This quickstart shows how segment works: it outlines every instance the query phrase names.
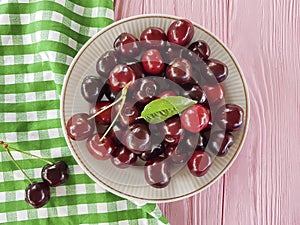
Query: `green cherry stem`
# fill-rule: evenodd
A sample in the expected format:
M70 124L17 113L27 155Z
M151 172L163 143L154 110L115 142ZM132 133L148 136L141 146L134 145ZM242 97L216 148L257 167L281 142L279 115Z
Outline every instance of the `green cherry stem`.
M6 143L2 141L0 141L0 143L5 149L9 151L13 150L21 153L25 155L27 155L38 159L47 163L48 164L53 165L53 162L52 162L48 160L44 159L41 157L37 155L17 149L10 146Z
M115 123L119 116L124 106L126 99L126 97L127 91L132 82L130 82L126 84L122 90L121 96L120 97L117 101L121 100L121 103L120 108L116 115L114 119L111 123L109 127L108 127L103 135L99 140L99 142L102 142L103 140L109 132Z
M15 165L23 174L29 182L31 185L33 182L25 172L16 161L12 155L9 149L9 146L5 143L1 141L0 142L0 143L5 149L9 155L12 159Z

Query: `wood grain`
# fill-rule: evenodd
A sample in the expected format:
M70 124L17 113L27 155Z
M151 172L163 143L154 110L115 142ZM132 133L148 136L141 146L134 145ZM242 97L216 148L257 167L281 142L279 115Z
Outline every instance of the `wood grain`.
M300 103L299 92L300 76L300 51L299 47L300 39L300 2L296 0L254 0L250 1L246 0L175 0L171 1L151 0L116 0L115 5L116 11L115 20L135 15L149 13L163 13L175 15L195 21L218 36L232 51L243 69L249 88L251 100L251 115L249 131L242 151L235 163L221 179L208 189L193 197L177 202L159 205L172 225L298 225L300 220L300 172Z

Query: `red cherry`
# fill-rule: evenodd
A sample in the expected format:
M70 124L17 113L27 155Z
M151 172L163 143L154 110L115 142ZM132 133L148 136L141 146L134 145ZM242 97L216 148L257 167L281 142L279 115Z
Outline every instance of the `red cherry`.
M112 163L117 167L123 169L127 168L134 164L137 160L137 155L132 152L123 146L120 146L115 150L113 154L113 158L111 158Z
M203 40L199 40L199 41L194 42L187 48L195 54L199 56L201 59L205 60L209 58L210 54L210 48L208 44L204 41Z
M129 66L120 64L116 66L115 66L111 72L110 73L108 82L111 90L113 92L118 92L128 83L132 81L133 82L134 82L136 78L136 74L135 73Z
M112 157L113 149L114 151L114 146L113 142L109 136L106 136L101 142L99 141L102 136L104 135L100 134L97 134L92 137L89 138L86 143L86 147L93 157L99 160L106 160Z
M208 124L209 120L209 113L206 109L206 108L199 104L196 104L191 106L184 111L181 116L181 122L183 127L187 130L193 133L199 132L205 128Z
M166 70L166 78L180 85L185 84L191 83L193 81L192 76L192 67L189 61L183 58L175 58L169 65Z
M133 57L137 56L140 52L139 40L134 36L131 34L127 33L123 33L119 35L114 42L114 48L118 54L121 54L122 56L129 57Z
M113 68L113 67L117 65L117 58L115 53L116 52L111 50L102 54L98 60L96 64L96 70L99 75L103 77L108 78L110 72Z
M150 48L159 48L165 46L167 39L167 37L165 33L161 28L155 27L148 27L141 33L140 40L143 41L144 41L144 46Z
M168 119L163 123L162 130L164 138L164 141L169 145L177 145L182 139L184 135L184 131L182 128L181 122L179 116L176 116L176 115Z
M210 155L206 152L202 151L195 151L189 160L187 164L188 168L192 175L199 177L205 175L208 171L212 164L212 160Z
M95 117L95 121L98 123L106 125L109 125L111 122L111 106L104 111ZM93 115L101 110L105 107L109 106L112 103L109 101L102 101L98 102L94 105L91 106L89 113L91 115Z
M224 81L227 78L228 74L228 67L223 63L215 59L210 59L206 61L206 62L209 68L212 72L219 83Z
M168 29L167 34L168 41L175 44L183 46L187 45L192 39L194 34L194 28L193 24L189 21L185 19L181 19L173 22Z
M221 107L217 112L217 122L220 127L227 130L228 131L235 131L240 129L243 123L244 117L244 112L243 108L237 105L233 104L225 104L227 105Z
M224 129L223 131L217 131L213 132L210 136L210 140L208 148L214 153L218 155L219 156L225 156L227 153L229 149L233 144L234 142L234 138L232 134L230 133L225 133Z
M25 201L35 208L39 208L43 206L49 201L50 197L50 189L47 183L43 182L36 182L29 184L25 191Z
M216 85L204 85L202 88L204 91L206 95L209 105L213 105L220 104L224 98L224 90L223 86L219 84L214 84Z
M88 114L84 113L79 113L74 115L67 121L66 128L68 136L72 139L78 141L83 140L89 137L93 134L95 128L94 121L92 120L88 120L89 116Z
M148 73L153 75L157 75L163 72L165 65L162 57L160 53L157 49L149 49L143 54L142 59L142 63L144 70Z

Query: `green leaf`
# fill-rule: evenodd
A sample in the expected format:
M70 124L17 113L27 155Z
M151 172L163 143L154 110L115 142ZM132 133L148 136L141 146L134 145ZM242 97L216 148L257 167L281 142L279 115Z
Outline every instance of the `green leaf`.
M180 96L169 96L164 98L163 98L152 101L146 105L144 109L141 114L141 118L145 119L148 123L155 124L164 121L169 118L183 111L192 105L196 104L197 102L188 98L187 98Z

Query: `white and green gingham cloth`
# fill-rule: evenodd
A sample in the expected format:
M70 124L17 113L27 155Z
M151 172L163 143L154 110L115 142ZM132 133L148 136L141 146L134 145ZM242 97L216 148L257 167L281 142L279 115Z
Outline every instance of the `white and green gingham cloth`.
M43 208L35 209L29 206L24 200L25 192L28 182L23 175L15 166L6 152L0 146L0 224L27 224L31 225L50 224L74 225L79 224L113 224L117 225L164 224L169 224L155 203L141 206L110 193L94 183L81 169L76 163L67 146L62 133L59 112L61 90L64 77L73 58L84 43L93 35L104 27L112 23L114 13L112 0L12 0L0 0L0 140L7 142L13 147L18 148L54 161L63 160L68 163L70 170L70 177L67 184L51 189L51 199ZM40 174L43 163L36 159L14 152L14 157L33 180L40 181Z

